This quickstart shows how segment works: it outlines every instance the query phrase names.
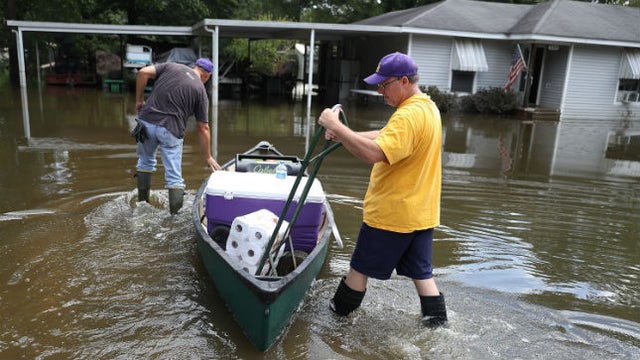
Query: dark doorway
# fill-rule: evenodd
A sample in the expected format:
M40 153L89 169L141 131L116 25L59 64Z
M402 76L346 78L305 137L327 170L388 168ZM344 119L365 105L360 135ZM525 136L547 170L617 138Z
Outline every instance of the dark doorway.
M527 106L533 106L537 105L537 98L541 77L543 60L545 48L541 46L534 46L529 66L531 75L531 84L529 89Z

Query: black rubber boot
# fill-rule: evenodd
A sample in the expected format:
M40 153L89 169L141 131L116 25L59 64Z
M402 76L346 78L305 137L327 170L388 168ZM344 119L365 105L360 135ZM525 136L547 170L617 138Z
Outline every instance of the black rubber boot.
M345 278L343 277L338 287L334 296L330 301L330 307L332 311L341 316L346 316L359 307L364 297L366 291L357 291L350 288L345 282Z
M439 296L420 296L421 309L423 318L422 317L422 321L425 326L432 327L443 325L447 322L447 318L445 302L444 296L441 292Z
M138 201L144 201L149 202L149 197L151 185L151 179L152 173L148 172L142 172L138 171L134 176L137 177Z
M177 214L183 204L184 190L185 189L179 188L170 188L169 191L169 202L170 212L173 216L173 214Z

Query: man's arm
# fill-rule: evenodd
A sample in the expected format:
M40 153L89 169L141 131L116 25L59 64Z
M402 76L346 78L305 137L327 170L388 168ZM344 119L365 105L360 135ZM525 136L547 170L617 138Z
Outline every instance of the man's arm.
M144 96L145 88L149 80L156 78L156 71L155 66L151 65L139 70L136 77L136 113L138 113L144 104L145 100Z
M373 140L377 138L380 132L379 130L371 130L373 131L361 132L356 132L356 134L357 134L368 139L369 139Z
M207 165L212 171L219 170L221 167L211 155L211 142L210 129L207 122L196 121L197 125L198 137L203 154Z

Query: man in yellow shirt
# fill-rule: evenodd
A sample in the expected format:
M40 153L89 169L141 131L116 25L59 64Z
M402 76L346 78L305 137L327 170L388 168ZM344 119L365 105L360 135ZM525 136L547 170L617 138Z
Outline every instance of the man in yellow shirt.
M368 188L364 201L363 221L347 275L340 283L330 305L332 310L343 317L359 307L365 294L368 278L389 279L393 271L412 279L420 298L423 322L427 326L442 325L447 321L445 302L433 278L432 257L433 229L440 224L441 166L441 151L442 133L440 113L434 102L419 89L417 64L409 56L396 52L382 58L374 74L364 79L366 83L377 86L387 104L397 109L380 131L354 132L339 121L338 114L330 109L324 109L317 122L326 128L325 137L342 143L345 148L359 159L373 165Z

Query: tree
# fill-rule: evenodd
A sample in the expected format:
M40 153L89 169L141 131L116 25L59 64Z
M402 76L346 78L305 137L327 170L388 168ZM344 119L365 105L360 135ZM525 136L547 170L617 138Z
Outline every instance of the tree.
M6 0L2 15L2 24L3 30L0 34L0 47L9 49L10 59L10 79L13 86L19 85L16 42L15 36L6 26L6 19L18 20L64 22L145 25L172 25L189 26L205 18L209 17L212 13L205 0L129 0L112 0L108 1L96 0L32 0L28 1ZM236 1L222 0L207 1L211 6L216 8L216 13L221 15L230 14L229 4L233 5ZM88 43L95 44L98 40L91 36L74 36L76 47L88 49ZM41 34L23 38L26 49L32 49L39 38L48 36Z
M346 2L339 0L308 0L304 9L302 16L303 21L328 23L350 23L367 18L382 14L383 10L379 0L353 0Z
M162 1L158 0L121 0L99 1L95 0L88 17L92 19L104 19L98 22L108 22L124 17L125 23L131 25L164 25L189 26L202 19L210 16L210 10L203 0L166 0Z
M223 51L224 54L241 62L249 63L249 70L268 76L277 75L289 60L289 54L294 48L295 42L290 40L268 39L252 41L249 39L233 39L230 43ZM272 15L263 15L254 20L267 21L273 21ZM287 19L278 19L275 21L287 21Z

